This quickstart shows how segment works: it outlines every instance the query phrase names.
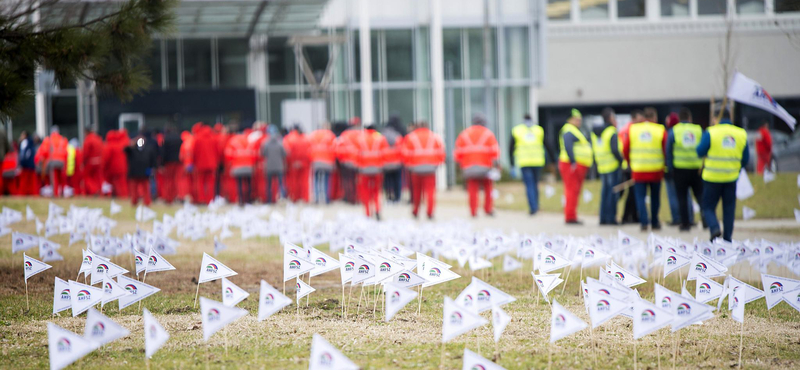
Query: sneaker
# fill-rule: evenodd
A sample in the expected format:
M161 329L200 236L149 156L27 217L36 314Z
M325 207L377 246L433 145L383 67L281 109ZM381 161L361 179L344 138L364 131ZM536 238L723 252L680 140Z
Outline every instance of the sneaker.
M378 214L377 211L375 215L377 221L381 221L381 217L379 212Z
M648 225L641 225L640 228L641 231L644 232L648 231Z
M653 231L657 231L661 230L661 223L656 223L652 225L652 229Z
M721 237L722 235L721 231L718 230L718 231L712 233L710 240L712 242L714 242L714 240Z
M580 221L576 219L577 220L570 220L566 221L566 224L569 225L583 225L582 221Z
M689 232L691 230L691 226L689 225L683 225L679 226L679 231L682 232Z

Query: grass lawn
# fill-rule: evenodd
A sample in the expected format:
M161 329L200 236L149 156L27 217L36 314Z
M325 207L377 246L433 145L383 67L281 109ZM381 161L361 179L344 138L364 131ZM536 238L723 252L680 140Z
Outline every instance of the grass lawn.
M737 201L736 219L742 219L742 206L746 206L755 210L757 219L794 218L793 210L800 207L798 198L800 192L797 185L797 173L778 173L776 179L769 183L765 184L762 178L751 173L750 178L755 194L750 198L743 201ZM528 210L524 187L521 182L506 182L496 185L500 192L500 197L496 203L497 208L503 209L524 211ZM598 217L599 211L601 184L599 180L584 181L583 189L587 190L592 193L592 200L588 203L584 201L582 195L578 208L579 214ZM555 195L550 198L545 197L544 189L546 182L541 182L540 187L540 210L551 212L562 212L561 198L563 194L562 182L548 183L556 189ZM670 214L665 185L662 181L661 194L661 201L659 213L662 223L673 220ZM627 191L618 204L617 218L621 217L625 199L627 195ZM721 205L718 205L718 213L721 217Z
M256 321L258 288L261 278L282 290L281 248L276 238L240 240L238 232L225 242L229 247L216 258L239 273L230 280L252 294L238 305L251 313L213 336L208 343L203 341L199 308L192 307L202 252L213 252L213 236L195 242L183 241L177 255L165 256L178 270L148 274L147 282L163 290L144 300L143 306L149 309L172 336L150 362L151 368L220 368L307 369L312 334L319 333L359 365L369 369L401 368L408 369L432 369L440 366L443 296L454 298L468 284L472 272L456 267L462 278L423 290L420 315L416 315L417 300L399 312L391 322L384 323L380 302L373 315L374 289L366 288L359 308L360 288L342 290L338 271L312 278L311 285L317 289L299 309L293 304L262 322ZM518 298L503 309L513 318L497 346L493 342L490 325L464 334L444 346L444 369L461 369L463 348L471 349L509 369L545 368L550 350L554 368L632 369L633 363L632 323L626 318L615 318L594 331L585 330L548 347L550 310L547 303L533 295L529 261L522 270L504 273L499 259L492 270L478 272L476 276ZM29 279L30 309L26 309L21 253L11 255L8 235L1 238L4 247L0 251L0 338L3 344L0 369L38 369L48 367L46 325L48 321L82 334L86 314L73 319L69 310L52 317L53 278L75 279L81 260L82 242L69 247L67 234L50 238L61 245L65 261L51 263L53 268ZM679 340L677 368L734 368L738 358L740 326L724 311L702 325L694 325L675 335L665 328L636 342L640 368L672 367L674 343ZM763 299L747 305L744 333L745 369L800 368L800 314L783 302L768 313ZM131 335L112 343L79 360L72 368L89 369L145 368L142 316L137 304L119 311L116 304L106 305L103 312L130 330ZM579 291L579 270L570 272L565 291L560 285L553 293L559 302L588 322ZM6 200L3 204L22 210L27 202L42 219L46 214L46 199ZM120 222L113 235L134 231L133 211L129 206L115 218ZM221 301L219 281L200 285L200 295ZM653 300L653 280L637 288L643 297ZM77 200L77 204L108 208L108 200ZM129 254L112 258L113 262L130 269L133 263ZM667 278L666 287L679 292L681 286L676 273ZM33 221L14 224L15 231L35 232ZM342 294L348 302L348 318L342 318ZM175 212L176 207L155 206L160 216L163 211ZM740 276L749 271L741 265L731 269ZM597 268L583 270L583 276L597 276ZM295 289L289 288L286 294L293 299ZM69 202L61 200L56 202L66 207ZM687 288L694 293L693 281Z

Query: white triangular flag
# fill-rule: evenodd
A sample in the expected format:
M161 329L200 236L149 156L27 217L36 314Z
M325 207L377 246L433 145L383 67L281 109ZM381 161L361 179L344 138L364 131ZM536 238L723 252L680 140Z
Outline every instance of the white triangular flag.
M316 276L339 268L339 261L331 257L315 248L311 247L311 260L315 265L314 269L310 271L310 276Z
M665 250L664 250L662 255L663 259L663 264L664 276L665 278L670 274L691 263L691 259L690 257L679 252L673 247L669 247Z
M545 185L544 190L545 195L547 199L549 199L553 197L556 193L556 188L551 185Z
M628 234L618 230L618 235L617 246L620 248L626 248L636 246L642 244L642 241Z
M747 173L745 169L742 168L736 183L736 198L739 200L746 200L754 195L754 189Z
M368 280L374 277L376 273L376 269L374 264L364 259L358 257L354 257L354 269L352 273L351 286Z
M588 305L590 317L592 323L592 327L595 328L612 318L629 310L630 308L630 303L615 298L610 295L606 295L590 289L588 295L589 300Z
M385 301L385 321L389 322L397 312L419 295L414 291L401 286L398 286L391 283L384 285Z
M333 369L340 370L357 370L361 368L350 360L321 336L315 333L313 336L310 356L309 361L309 370Z
M71 232L70 234L68 246L70 246L77 242L79 242L84 239L83 235L81 233L75 232Z
M57 205L52 202L50 202L48 208L48 220L51 219L56 216L60 215L64 212L63 208Z
M532 276L538 287L540 292L545 300L549 303L548 293L563 281L560 277L560 273L556 274L540 274L538 275L531 271Z
M464 350L462 370L504 370L506 369L489 360L465 348Z
M39 273L51 268L52 266L42 262L23 254L24 258L24 278L26 282L31 277Z
M587 189L584 189L583 193L582 194L582 198L584 203L589 203L591 202L593 198L593 194Z
M610 275L614 277L618 282L627 287L631 287L645 283L646 281L633 273L621 267L612 261L607 271Z
M420 276L410 270L406 269L401 271L393 276L389 279L383 282L406 288L411 288L420 285L424 284L426 280Z
M243 309L234 307L228 307L221 303L204 297L200 297L200 309L203 328L203 333L204 341L207 341L216 332L232 322L248 314L247 311Z
M672 298L672 306L673 320L671 324L673 332L677 331L696 322L705 320L711 312L713 307L709 306L684 295L674 295Z
M154 272L163 271L175 270L175 267L172 265L157 252L154 248L150 248L147 265L144 273L150 273Z
M339 264L341 281L343 286L352 279L355 268L355 262L353 258L344 254L339 253Z
M214 254L215 256L220 252L228 248L227 247L227 246L219 241L216 236L214 239Z
M36 216L33 211L30 207L26 205L26 220L29 221L36 219Z
M39 238L38 236L17 232L12 232L12 253L16 253L20 251L24 251L33 247L38 246L39 242L38 243Z
M731 315L734 320L738 322L743 323L744 319L744 313L746 302L745 295L748 293L743 289L739 289L733 293L731 297L732 312Z
M299 300L304 297L313 292L317 290L298 278L296 284L296 300L299 305Z
M784 292L782 299L800 313L800 288Z
M791 279L772 275L761 274L762 285L764 288L764 293L766 300L768 309L772 308L781 301L786 291L791 291L800 288L800 280Z
M44 223L42 223L37 217L35 220L36 233L39 234L41 234L41 230L45 227Z
M796 222L800 223L800 210L796 209L794 209L794 213L796 221Z
M678 294L664 287L659 284L655 283L655 302L656 306L671 313L673 313L673 297L677 296Z
M84 333L85 338L94 342L104 345L118 339L127 336L131 332L93 308L89 308L85 324Z
M585 322L560 305L555 299L552 304L551 325L550 343L553 343L565 337L582 330L588 326Z
M485 325L488 321L481 317L458 305L449 297L445 297L443 313L443 319L442 342L445 343L466 332L477 327Z
M94 265L94 260L97 259L107 260L106 258L97 255L90 250L83 250L82 248L82 253L83 257L81 266L78 275L83 273L87 276L91 274L92 268Z
M491 309L493 305L501 306L512 302L516 301L516 298L473 276L471 284L475 286L476 294L475 300L477 304L478 312L483 312ZM455 302L461 302L458 298Z
M70 280L69 282L71 298L71 305L73 317L78 316L89 308L99 303L101 303L104 293L103 289L84 284Z
M202 283L226 277L237 275L237 273L220 262L204 252L203 255L198 281L198 283Z
M389 242L389 245L388 252L397 255L404 257L408 257L415 253L414 252L414 251L407 248L397 243L391 242Z
M86 339L55 324L48 322L48 346L50 365L50 370L58 370L66 367L99 347L99 344Z
M720 298L724 290L723 285L703 276L697 276L695 296L697 300L702 303L706 303L715 299Z
M71 300L70 287L68 282L61 279L55 276L54 292L53 307L53 314L63 311L71 307Z
M594 266L594 265L606 262L611 256L603 251L591 245L584 247L582 255L581 264L584 268Z
M154 353L159 350L170 337L168 333L150 312L145 307L143 310L144 321L145 347L146 357L151 358Z
M504 255L503 266L503 271L506 272L510 272L518 269L522 267L522 263L520 262L508 255Z
M156 217L156 212L151 209L145 206L141 205L139 205L136 210L135 215L136 222L137 221L142 222L146 222Z
M633 306L633 327L634 339L638 339L662 328L670 324L674 318L670 311L659 308L655 305L643 299L639 298L634 301Z
M121 206L116 203L112 200L110 204L110 215L114 215L121 212L122 208Z
M469 257L469 262L471 271L477 271L481 269L490 268L492 267L492 263L489 261L481 257L478 257L473 255Z
M708 257L704 256L700 253L695 253L690 263L689 272L687 276L687 280L693 280L697 278L697 276L704 276L708 278L723 276L727 270L726 266Z
M112 278L119 276L128 272L127 270L118 265L106 260L99 258L93 258L93 266L91 270L91 285L97 284L102 282L103 278L106 274Z
M776 175L772 172L766 169L764 169L763 174L764 183L767 184L775 180Z
M240 302L247 298L250 294L233 283L228 280L229 279L223 277L221 280L222 284L222 290L223 304L227 306L232 307L236 305Z
M283 267L284 273L284 281L287 281L291 279L296 278L301 275L309 271L312 271L315 267L314 263L302 257L301 257L288 252L284 254L284 263Z
M123 275L117 277L117 284L123 286L130 294L119 298L119 311L129 306L134 303L142 300L160 291L160 289L139 281L130 278Z
M135 248L133 248L135 267L135 272L137 276L142 272L146 270L148 266L147 262L148 258L148 254L141 253Z
M765 295L764 291L763 291L743 282L731 276L728 276L728 298L729 296L728 305L728 310L733 310L733 300L730 298L739 290L744 289L745 291L744 299L746 304L766 296Z
M506 327L511 321L511 317L500 307L496 305L492 307L492 322L494 338L495 342L499 342L499 340Z
M537 266L540 273L548 273L552 271L560 269L565 267L571 265L571 261L565 257L557 253L546 247L542 247L541 252L542 256L542 260Z
M122 297L130 295L131 293L111 278L106 275L103 279L102 285L104 294L102 299L101 306L103 306L106 304Z
M742 206L742 214L743 220L747 221L748 220L754 218L756 215L756 211L746 206Z
M291 304L292 300L281 293L281 292L274 288L265 281L261 280L260 294L259 303L258 320L262 321L281 309Z

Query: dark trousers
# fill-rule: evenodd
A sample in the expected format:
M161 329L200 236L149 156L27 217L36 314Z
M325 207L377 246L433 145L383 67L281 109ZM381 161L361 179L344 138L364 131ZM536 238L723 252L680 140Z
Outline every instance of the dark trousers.
M356 196L356 174L354 169L347 166L340 166L340 176L344 195L344 199L347 203L354 204L357 202Z
M278 181L278 190L280 197L285 198L287 197L287 192L285 186L284 179L284 175L281 173L268 173L266 176L266 195L267 203L274 203L277 197L273 197L272 186L274 180Z
M677 169L674 170L673 178L679 210L680 220L681 225L685 227L690 226L693 220L691 216L694 212L690 208L692 203L689 191L690 189L698 204L702 203L703 183L700 173L697 169Z
M535 214L539 208L539 198L538 185L541 167L522 167L521 170L522 179L525 186L529 209L529 214Z
M236 177L236 179L238 190L238 202L240 206L250 202L250 199L252 191L252 177L248 175L249 176L242 176Z
M386 198L389 201L396 202L400 200L402 188L402 168L396 168L398 169L386 170L384 173L384 190Z
M703 181L703 191L701 207L703 216L709 227L712 236L720 231L720 227L716 212L717 205L722 198L723 222L724 229L722 232L723 239L730 242L732 238L736 205L736 181L724 183L718 183Z
M612 224L616 222L616 218L617 206L619 198L619 193L614 192L613 188L620 183L621 175L621 170L618 169L609 173L599 175L602 183L600 205L600 220L601 224Z
M639 219L637 211L635 196L633 187L631 187L626 191L628 192L627 197L625 201L622 218L622 223L638 223ZM631 172L623 172L623 182L631 179ZM620 193L621 198L624 194Z
M634 184L634 191L636 198L636 202L640 223L643 226L647 226L649 221L651 222L654 227L660 224L658 215L660 206L660 193L661 181L656 182L638 182ZM650 211L651 219L648 221L648 212L645 200L648 187L650 190Z

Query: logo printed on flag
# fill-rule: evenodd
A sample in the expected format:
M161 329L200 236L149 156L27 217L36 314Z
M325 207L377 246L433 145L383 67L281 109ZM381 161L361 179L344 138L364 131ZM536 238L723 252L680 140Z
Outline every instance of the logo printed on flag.
M691 309L690 305L686 303L681 303L677 308L677 313L680 317L681 316L691 315Z

